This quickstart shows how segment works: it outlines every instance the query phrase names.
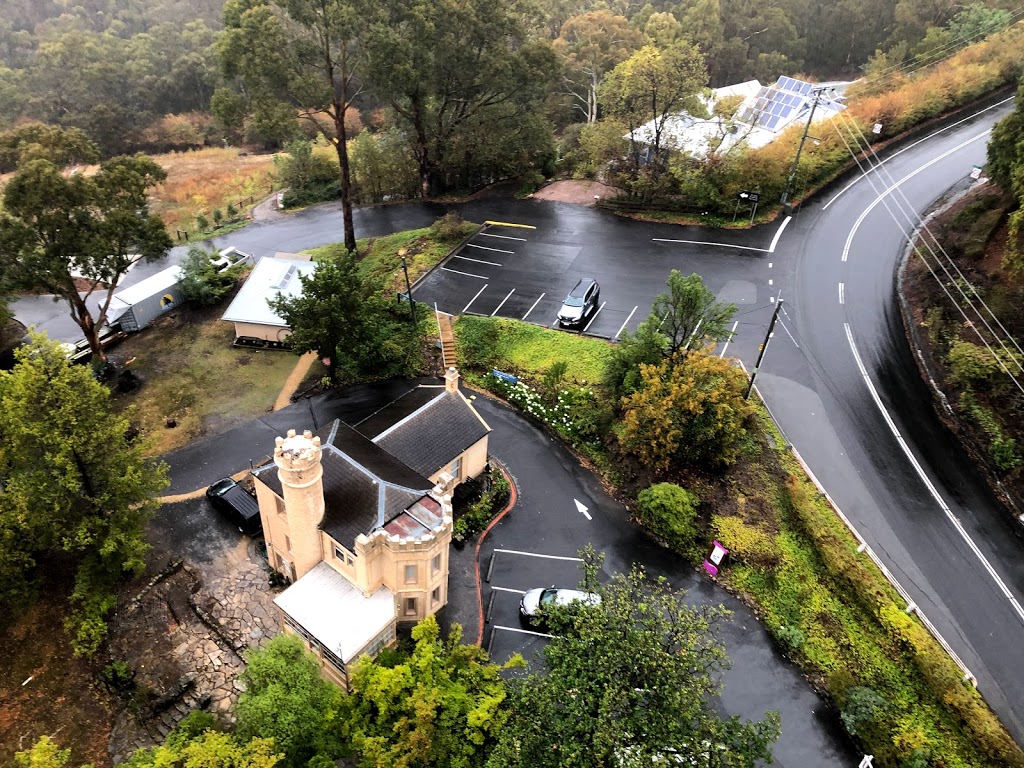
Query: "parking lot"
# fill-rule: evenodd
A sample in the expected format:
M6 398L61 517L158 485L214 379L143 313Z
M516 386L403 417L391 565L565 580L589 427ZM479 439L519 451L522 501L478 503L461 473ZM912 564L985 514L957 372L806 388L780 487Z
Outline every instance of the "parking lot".
M532 226L488 221L483 228L459 249L412 292L416 300L437 305L439 310L448 313L508 317L550 327L557 326L557 312L564 298L580 278L594 276L594 269L589 267L583 245L568 242L564 233L540 231ZM601 283L601 298L597 310L590 315L582 330L585 334L615 340L626 330L633 331L647 315L650 308L630 303L618 279ZM608 277L607 264L599 279Z
M528 590L539 587L578 588L582 576L581 561L578 557L547 554L521 550L495 549L487 565L490 582L483 585L486 624L484 640L494 662L503 663L515 653L521 653L529 662L542 650L549 636L543 627L534 626L521 621L519 607L523 594Z

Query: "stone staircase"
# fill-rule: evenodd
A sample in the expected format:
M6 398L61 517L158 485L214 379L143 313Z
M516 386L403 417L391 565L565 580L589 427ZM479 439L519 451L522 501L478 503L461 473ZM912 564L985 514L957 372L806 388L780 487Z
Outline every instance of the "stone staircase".
M443 358L443 368L446 370L451 367L457 367L456 358L456 348L452 325L452 316L435 310L438 326Z

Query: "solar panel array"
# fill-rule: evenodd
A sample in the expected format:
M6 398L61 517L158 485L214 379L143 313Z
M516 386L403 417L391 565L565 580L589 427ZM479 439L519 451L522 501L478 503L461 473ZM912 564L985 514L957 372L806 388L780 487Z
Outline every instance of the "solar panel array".
M800 111L812 98L813 87L811 83L782 76L774 86L764 86L759 90L750 106L744 107L739 116L740 120L775 132L788 123L796 112Z

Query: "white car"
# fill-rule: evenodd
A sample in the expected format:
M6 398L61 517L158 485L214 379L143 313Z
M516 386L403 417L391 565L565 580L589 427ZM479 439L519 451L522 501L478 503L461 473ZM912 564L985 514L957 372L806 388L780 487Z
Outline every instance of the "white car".
M217 272L222 272L243 262L251 262L253 257L251 255L241 251L232 246L230 246L221 250L216 258L210 260Z
M580 603L593 606L600 605L601 599L599 595L572 589L551 588L537 588L529 590L523 595L520 606L521 617L525 619L537 619L546 608L556 605L569 605L573 603Z

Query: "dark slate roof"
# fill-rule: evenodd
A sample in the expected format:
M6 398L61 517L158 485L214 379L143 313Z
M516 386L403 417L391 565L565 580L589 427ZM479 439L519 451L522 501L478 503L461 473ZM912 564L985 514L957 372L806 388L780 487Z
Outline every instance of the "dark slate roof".
M325 512L320 528L337 541L347 546L360 534L368 534L397 517L422 498L432 486L428 480L345 424L335 421L316 433L321 439ZM276 466L269 465L253 473L279 496L283 494Z
M428 477L449 464L461 453L485 436L490 430L477 415L474 409L460 394L433 387L419 387L406 394L357 425L357 429L375 443L416 471Z

